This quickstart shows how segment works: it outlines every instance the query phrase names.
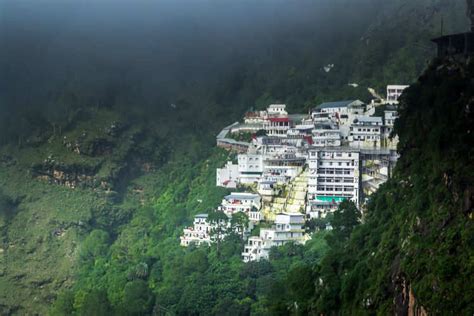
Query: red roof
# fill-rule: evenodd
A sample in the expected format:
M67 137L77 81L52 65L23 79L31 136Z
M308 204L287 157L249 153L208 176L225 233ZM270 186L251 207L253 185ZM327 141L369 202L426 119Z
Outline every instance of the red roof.
M270 118L268 119L272 122L289 122L289 118L281 117L283 118Z

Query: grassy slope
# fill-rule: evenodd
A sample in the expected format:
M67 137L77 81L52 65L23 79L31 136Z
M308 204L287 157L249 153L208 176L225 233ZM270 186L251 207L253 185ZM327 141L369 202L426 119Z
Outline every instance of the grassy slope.
M74 267L78 243L84 233L83 223L87 223L91 218L94 206L102 201L89 192L77 189L73 191L69 189L53 186L37 181L32 181L31 177L23 169L19 170L15 168L0 168L0 188L9 196L16 197L20 194L21 201L12 215L0 212L2 239L1 247L3 251L1 255L0 300L1 304L15 308L19 306L31 312L36 311L43 315L46 311L48 302L53 299L58 289L71 284L71 272ZM59 236L54 236L54 230L62 228Z
M92 227L77 226L79 221L90 224L96 221L97 205L107 205L106 200L89 190L72 190L31 180L28 170L31 164L42 160L52 153L60 160L101 166L101 176L108 176L124 157L120 156L116 160L87 158L66 152L56 138L52 143L20 149L4 148L3 151L13 155L18 161L17 166L10 167L0 166L0 187L11 197L23 196L14 214L9 216L1 212L3 244L2 267L4 272L0 279L0 302L10 307L20 306L26 311L44 312L48 302L53 299L58 289L71 285L77 262L77 248ZM344 86L346 81L360 81L368 86L377 84L380 90L384 84L394 81L406 82L414 79L424 66L425 54L420 54L426 49L415 46L420 39L424 44L438 26L439 12L425 19L421 13L426 9L444 4L441 9L452 17L449 21L456 21L450 29L458 31L463 24L461 1L456 1L454 6L447 8L446 1L418 2L415 10L406 4L413 1L399 1L393 5L403 7L393 17L389 7L376 18L364 36L372 40L349 43L343 55L333 54L342 68L327 75L320 76L321 61L289 62L281 61L267 69L259 69L261 76L274 79L258 84L259 74L252 78L247 78L238 91L230 91L227 97L234 102L252 102L260 106L283 97L294 108L308 107L319 101L363 94L362 90L354 93L353 89ZM183 215L190 221L193 214L206 210L218 202L221 192L214 189L213 169L224 160L213 156L208 170L205 163L191 160L184 164L182 153L187 152L193 157L203 157L197 153L210 142L201 140L218 125L219 120L228 120L229 109L211 102L213 112L217 113L210 124L205 110L197 113L186 111L187 105L178 105L178 109L185 109L170 118L161 118L155 122L159 136L171 135L174 129L169 122L185 129L191 122L195 131L181 136L183 141L175 143L173 150L182 154L174 156L177 161L167 167L137 179L130 188L130 198L126 198L121 208L135 210L141 203L153 200L156 204L155 214L149 220L143 220L147 213L136 212L130 223L126 218L116 229L119 237L111 251L116 252L124 245L140 240L133 228L143 224L142 220L154 224L148 228L156 233L155 238L169 244L177 243L177 237L183 222L177 220ZM68 132L71 138L77 137L83 130L99 131L116 119L118 114L110 113L79 124ZM387 26L406 25L395 47L385 46L385 36L391 32ZM52 231L63 226L69 226L62 237L53 237ZM231 107L233 117L241 111L241 105ZM198 176L194 168L204 168L206 176ZM196 201L205 195L209 204L202 205ZM176 196L176 192L185 191L188 185L194 186L182 196ZM409 21L418 21L413 24L399 18L408 16ZM207 100L201 100L201 104L208 104ZM108 216L120 216L111 212ZM392 17L388 23L386 16ZM41 285L46 280L52 280Z

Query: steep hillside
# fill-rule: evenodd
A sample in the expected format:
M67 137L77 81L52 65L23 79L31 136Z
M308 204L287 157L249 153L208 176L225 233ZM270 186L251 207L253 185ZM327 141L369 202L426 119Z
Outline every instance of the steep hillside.
M473 313L474 285L474 224L473 220L474 182L474 166L472 162L474 141L472 130L474 123L474 64L471 59L467 61L444 60L435 62L405 94L401 106L400 117L396 124L396 131L400 138L399 151L401 156L393 176L371 199L361 225L355 228L347 241L329 242L330 249L320 265L316 266L315 275L316 286L313 310L328 313L336 311L346 314L364 314L368 313L405 315L436 314L468 315Z
M314 274L313 265L321 259L327 247L323 234L305 248L285 248L273 254L274 262L270 265L242 265L239 240L229 241L220 255L214 249L185 251L179 247L178 234L196 213L206 211L217 204L223 192L214 186L214 171L229 157L213 148L215 133L251 107L262 107L273 101L287 102L291 110L305 110L320 101L342 98L368 98L367 87L375 87L380 91L386 83L410 83L421 73L433 52L427 45L430 37L438 32L441 14L445 17L446 30L462 30L465 22L461 0L381 1L363 1L363 13L354 15L351 6L340 12L327 5L327 18L312 23L308 16L297 33L287 34L283 31L254 50L260 53L236 57L236 62L221 72L208 69L185 84L173 84L187 79L187 68L183 65L179 78L172 78L173 86L156 93L155 81L141 85L145 79L123 65L110 74L107 69L118 64L87 64L84 71L70 74L48 87L50 70L37 59L20 54L16 60L22 65L37 62L40 68L16 68L2 64L2 84L24 74L29 80L0 94L2 105L12 102L1 119L0 152L0 314L46 314L55 301L53 313L89 315L100 306L119 312L140 314L158 310L187 314L195 310L201 314L246 313L264 314L285 311L296 301L306 310L318 310L311 299L315 294L310 281ZM424 143L419 138L439 123L431 119L446 119L441 106L429 108L438 97L427 94L423 113L412 106L420 100L412 100L403 111L408 121L398 123L405 157L398 168L402 185L391 181L383 190L395 187L406 200L416 191L405 189L410 183L406 175L417 170L419 164L425 178L451 184L452 203L460 203L463 194L458 187L473 179L458 180L457 175L468 175L468 156L454 150L446 157L438 146L447 146L457 139L445 139L441 129L431 135L441 138ZM389 302L398 290L391 287L389 267L410 284L422 305L433 309L437 305L427 295L427 280L420 282L421 276L436 274L410 262L407 255L401 256L398 264L392 253L381 252L381 260L367 265L381 269L371 273L361 267L368 285L352 299L337 298L334 304L344 302L343 308L360 307L360 298L370 297L372 308L391 308ZM393 193L381 194L371 204L367 222L352 239L362 236L378 249L381 241L399 248L399 240L385 234L403 229L406 237L415 238L404 231L417 222L413 209L428 209L429 202L413 196L414 206L391 203L386 214L384 205ZM444 197L445 191L428 190L424 178L417 185L426 190L425 199ZM417 114L427 124L421 134L409 124ZM421 145L428 146L421 153L431 164L410 158ZM433 228L432 217L420 217L420 225L430 233ZM396 208L405 209L409 217L394 222ZM472 242L467 226L457 238ZM436 285L444 296L443 280L452 276L448 272ZM20 42L24 55L35 48ZM452 84L455 92L462 88L461 79ZM324 28L338 24L343 26L335 32ZM456 216L445 225L461 224ZM335 64L328 74L322 68L328 64ZM414 96L423 86L421 82L410 94ZM446 67L439 71L456 72L458 68ZM425 78L432 78L436 70L433 66ZM347 86L352 82L360 83L359 89ZM25 96L27 106L15 102ZM363 255L353 251L353 259ZM439 126L454 127L443 121ZM410 246L406 255L417 250ZM449 112L453 120L462 119ZM446 102L456 101L451 94Z

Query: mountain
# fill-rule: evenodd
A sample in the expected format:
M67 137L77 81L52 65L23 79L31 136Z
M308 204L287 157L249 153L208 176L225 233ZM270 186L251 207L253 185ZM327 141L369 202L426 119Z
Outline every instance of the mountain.
M1 51L0 126L0 313L5 314L145 314L155 313L198 314L272 314L293 311L389 312L396 308L404 311L413 296L419 309L441 313L449 309L472 313L469 284L472 237L470 207L472 175L469 162L472 138L466 131L473 118L468 106L470 65L435 63L427 67L435 52L428 40L439 34L443 16L445 34L466 29L463 0L347 1L343 0L271 5L265 1L249 10L247 1L230 8L191 4L178 17L169 2L156 22L154 7L116 8L121 24L101 13L110 7L67 7L68 12L79 12L77 16L67 15L55 6L44 5L36 15L27 12L25 1L5 3L0 37L7 48ZM250 108L261 108L275 101L286 102L291 111L305 111L320 102L351 98L369 99L368 86L382 93L387 83L413 83L426 68L426 72L408 93L397 129L402 157L395 176L372 200L366 218L342 244L325 232L304 247L286 246L274 251L271 263L243 264L240 259L240 240L227 240L221 249L180 249L178 239L184 225L190 222L193 215L216 207L225 191L215 187L215 169L233 156L214 148L215 134ZM312 285L320 278L327 285L324 292ZM207 11L219 13L210 23L199 15L214 16ZM331 71L323 71L327 64L335 64ZM23 28L25 20L37 27ZM197 39L189 34L200 29ZM325 270L332 261L337 268ZM455 295L465 297L463 302L457 301ZM148 18L140 19L146 10ZM358 83L357 89L347 83Z
M472 112L474 87L472 80L474 65L471 60L446 60L434 61L414 85L408 89L400 105L400 117L396 123L395 129L400 139L398 150L401 155L392 178L372 196L361 224L353 229L352 234L341 243L341 238L331 240L329 253L315 269L314 280L321 280L314 293L314 305L316 310L326 313L335 312L357 314L395 314L399 315L452 314L465 315L473 312L472 293L474 223L472 212L474 169L470 160L474 139L471 132L474 117Z

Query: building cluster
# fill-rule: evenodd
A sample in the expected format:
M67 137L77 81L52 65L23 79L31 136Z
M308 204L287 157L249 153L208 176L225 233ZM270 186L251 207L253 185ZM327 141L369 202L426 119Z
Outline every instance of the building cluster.
M267 258L271 247L279 246L288 242L304 243L308 238L303 229L305 221L314 218L323 218L335 210L343 200L352 200L358 207L362 207L367 197L378 189L380 185L388 179L397 159L396 147L398 139L392 132L397 115L398 99L407 86L393 85L387 87L387 100L375 100L367 104L359 100L352 100L322 103L307 114L288 114L285 104L271 104L265 111L246 112L243 123L237 122L223 129L217 137L217 145L237 153L235 159L216 171L216 185L233 189L238 188L247 192L234 192L224 198L218 209L230 218L239 211L247 216L251 227L262 221L274 223L270 228L261 229L258 236L249 237L242 256L245 262ZM180 242L184 246L192 244L212 243L211 227L203 214L196 216L193 227L186 228ZM237 133L249 133L253 135L250 142L235 141L230 135Z

